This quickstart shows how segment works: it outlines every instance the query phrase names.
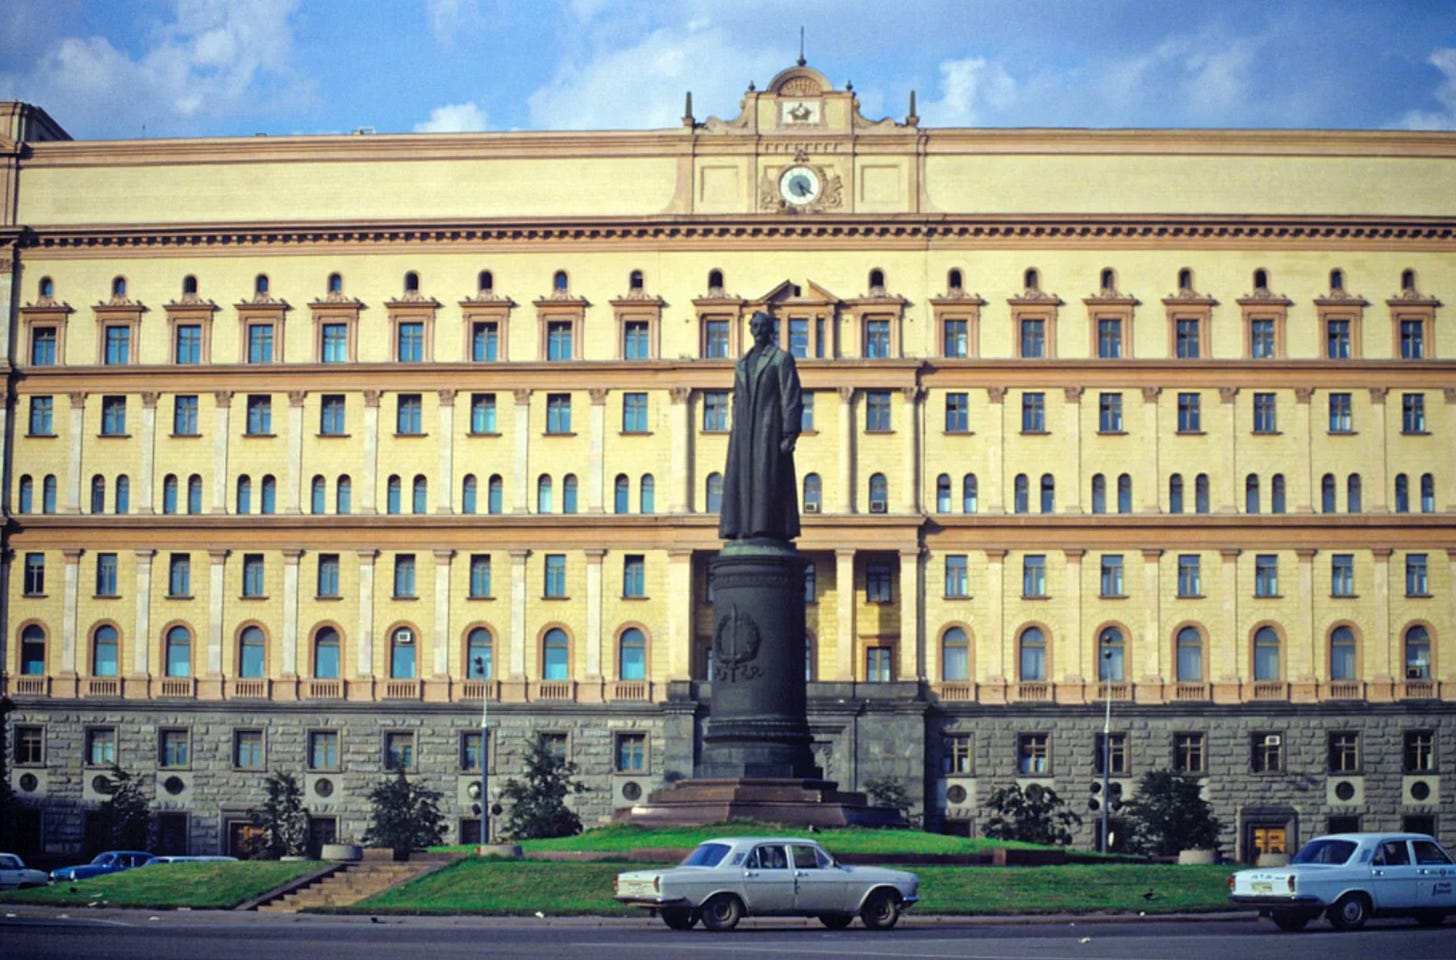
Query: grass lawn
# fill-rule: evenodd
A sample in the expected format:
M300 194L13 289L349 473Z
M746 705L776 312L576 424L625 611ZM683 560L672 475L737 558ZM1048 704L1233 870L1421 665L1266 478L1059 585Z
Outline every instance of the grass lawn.
M251 861L234 863L211 862L160 864L73 882L58 882L44 888L0 892L0 900L15 903L77 906L103 906L137 908L170 908L227 909L321 866L318 862L285 862Z

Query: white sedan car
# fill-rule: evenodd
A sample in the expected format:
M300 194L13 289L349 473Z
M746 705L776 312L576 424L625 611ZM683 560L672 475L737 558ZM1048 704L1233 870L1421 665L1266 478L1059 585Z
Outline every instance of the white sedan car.
M1230 898L1235 904L1257 907L1261 916L1270 916L1281 930L1297 931L1322 913L1337 930L1353 930L1362 927L1371 916L1411 916L1423 925L1439 926L1448 912L1456 912L1456 860L1430 835L1405 833L1349 833L1317 837L1303 846L1286 867L1249 869L1236 872L1229 879Z
M619 874L614 882L615 898L623 903L653 909L673 929L688 930L701 919L705 927L715 931L732 929L743 916L814 916L832 930L847 927L857 915L871 929L888 929L894 926L902 911L918 900L918 877L912 873L884 868L841 865L817 843L809 839L774 837L731 837L704 841L677 867L631 871Z
M0 889L26 888L47 886L50 877L45 872L27 868L19 856L11 853L0 853Z

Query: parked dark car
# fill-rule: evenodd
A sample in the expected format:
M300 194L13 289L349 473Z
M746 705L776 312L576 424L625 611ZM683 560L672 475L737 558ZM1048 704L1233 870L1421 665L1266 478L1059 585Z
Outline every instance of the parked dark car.
M88 864L62 867L52 871L50 875L52 881L73 881L118 872L144 865L154 858L152 854L142 851L117 850L104 852L98 855Z

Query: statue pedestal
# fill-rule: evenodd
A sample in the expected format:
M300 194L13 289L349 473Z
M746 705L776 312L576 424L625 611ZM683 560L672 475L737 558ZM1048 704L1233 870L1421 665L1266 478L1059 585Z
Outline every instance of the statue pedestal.
M835 827L847 826L902 827L907 825L898 809L870 805L862 793L838 791L834 782L810 778L694 778L652 793L646 801L616 811L616 821L658 826L685 826L741 820L800 826Z

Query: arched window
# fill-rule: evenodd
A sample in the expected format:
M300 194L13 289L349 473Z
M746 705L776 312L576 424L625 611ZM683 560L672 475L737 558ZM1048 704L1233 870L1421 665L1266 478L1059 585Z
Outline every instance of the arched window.
M1360 475L1351 473L1347 479L1347 513L1360 513L1362 508L1361 485Z
M1014 514L1024 514L1029 512L1029 503L1028 480L1026 474L1017 474L1014 479Z
M642 270L632 270L629 275L629 291L636 293L641 293L644 289L644 278Z
M263 631L255 626L248 626L242 633L239 644L239 654L238 677L245 679L260 679L265 675L266 647Z
M184 678L192 675L191 665L192 645L191 633L186 627L178 625L171 628L166 632L164 661L165 667L165 676L173 678Z
M936 511L940 513L948 513L951 509L951 481L949 475L944 473L937 476L936 487Z
M1259 513L1260 497L1260 482L1257 474L1247 474L1245 488L1245 512L1251 514Z
M569 292L569 285L567 273L562 270L557 270L553 276L552 287L555 292L563 294Z
M1394 485L1394 511L1398 513L1406 513L1410 511L1409 479L1405 473L1400 473L1395 476Z
M1047 677L1047 646L1045 636L1041 629L1036 627L1028 627L1021 633L1019 647L1019 679L1023 682L1038 682L1045 681Z
M1432 675L1431 646L1429 633L1423 625L1413 625L1406 630L1404 636L1404 651L1405 679L1410 680L1423 680L1430 679Z
M127 281L123 276L118 276L113 279L111 286L111 292L113 297L124 298L127 293Z
M1400 283L1402 292L1407 291L1417 291L1416 276L1415 270L1407 268L1402 271L1400 277Z
M1099 283L1101 291L1112 291L1116 290L1116 277L1115 272L1111 267L1101 269L1099 277Z
M401 480L398 475L390 475L387 480L386 491L386 513L392 515L401 513L401 503L402 491Z
M1430 513L1435 512L1435 490L1433 473L1424 473L1420 479L1420 509L1422 513Z
M497 474L491 476L488 481L488 501L487 505L489 514L497 515L503 512L503 482L501 476Z
M957 268L953 268L948 271L947 278L947 283L948 291L954 294L962 292L964 288L962 271Z
M488 680L494 677L493 660L493 637L489 630L477 626L468 633L466 644L466 674L469 679Z
M1326 473L1321 480L1321 512L1326 513L1332 513L1336 511L1336 494L1335 479L1333 475Z
M189 476L187 487L187 512L193 515L202 514L202 481L200 475L194 474Z
M1040 513L1049 514L1055 512L1055 480L1051 474L1043 474L1040 480Z
M1333 681L1349 681L1358 679L1357 648L1354 632L1348 626L1339 626L1332 632L1330 640L1330 676Z
M19 481L18 506L18 512L22 514L29 514L34 510L33 497L33 478L29 475L22 475Z
M618 651L618 678L625 681L644 680L646 675L646 640L641 630L634 628L629 628L623 632L619 640Z
M885 474L876 472L869 477L869 503L871 512L886 512L888 505L888 486Z
M962 512L968 514L978 513L978 482L977 477L973 472L963 475L962 490Z
M1125 473L1119 475L1117 482L1117 494L1118 498L1117 509L1119 514L1127 514L1132 512L1132 481L1129 474Z
M1029 268L1024 271L1024 290L1034 292L1040 290L1039 271L1035 268Z
M1097 472L1091 479L1091 513L1096 514L1106 513L1106 481L1103 474Z
M822 482L818 473L809 473L804 476L803 483L803 502L806 513L819 513L822 509Z
M176 514L178 510L178 478L174 475L169 474L164 477L163 486L163 514Z
M1329 276L1330 291L1334 292L1344 290L1344 274L1342 269L1331 269Z
M1277 473L1271 477L1271 503L1270 512L1276 514L1282 514L1286 512L1286 487L1284 475Z
M614 513L623 514L629 512L630 496L630 482L627 474L620 474L615 478L614 487Z
M52 298L54 294L54 284L52 278L48 276L40 277L38 284L38 296L41 298Z
M709 474L706 479L705 490L706 495L705 508L707 513L717 513L721 511L721 504L723 492L723 479L721 474L715 472Z
M100 514L105 512L105 479L100 474L93 476L91 484L90 512L94 514Z
M1184 512L1183 493L1183 481L1181 474L1175 473L1170 475L1168 493L1169 513L1174 514L1180 514Z
M270 286L269 277L265 274L258 274L255 278L255 282L254 289L255 295L261 295L266 296L269 292Z
M545 634L542 647L542 679L549 681L568 680L570 675L569 664L569 641L565 632L559 628L552 628Z
M941 643L941 676L944 681L961 682L968 681L970 677L969 666L969 643L967 635L961 627L951 627L944 632Z
M494 288L493 273L489 270L483 270L478 273L478 291L482 294L488 294L493 293Z
M724 284L724 276L722 271L718 269L713 269L709 271L707 281L707 287L710 293L716 293L721 294Z
M326 512L326 479L321 475L316 475L311 479L310 498L310 509L313 514L322 514Z
M553 508L553 480L549 474L542 474L538 477L537 492L537 514L549 514Z
M420 281L418 273L414 271L407 271L403 277L404 291L408 293L417 293L420 288Z
M343 292L343 283L341 274L337 273L330 273L327 279L327 292L332 295L341 295Z
M417 514L424 514L428 512L428 481L424 475L416 475L413 480L412 487L412 513Z
M562 513L567 514L575 514L577 510L578 483L575 474L567 474L563 479L562 504Z
M1179 630L1176 639L1176 677L1178 682L1201 682L1203 678L1203 641L1201 633L1194 627L1188 626Z
M244 515L251 513L252 495L252 486L250 476L241 474L236 483L235 514Z
M115 628L109 625L101 625L94 631L92 641L92 675L98 677L114 677L118 676L119 650L119 637Z
M461 509L462 514L471 515L477 513L477 481L474 474L466 474L462 480Z
M652 474L644 474L641 479L639 493L639 512L645 515L649 515L655 512L655 481Z
M416 675L416 639L414 631L406 626L392 630L390 654L390 677L394 679L414 679Z
M1177 287L1180 292L1186 291L1191 292L1194 288L1194 275L1191 269L1186 267L1179 269L1177 276Z
M1272 627L1262 626L1255 632L1253 644L1253 660L1254 680L1259 681L1277 681L1281 679L1280 638Z
M31 624L22 629L20 644L20 674L27 676L39 676L46 674L46 638L44 629L39 624Z
M876 268L869 271L868 284L871 294L883 291L885 285L883 270Z
M1267 291L1269 286L1268 279L1268 274L1265 269L1261 268L1253 271L1253 286L1255 291Z
M1098 662L1098 677L1101 682L1122 682L1126 679L1125 642L1122 631L1115 627L1107 627L1099 633L1096 654Z
M347 475L341 475L337 481L336 492L336 503L335 512L340 515L348 515L351 511L351 478Z
M1195 477L1195 512L1199 514L1206 514L1210 512L1209 479L1206 474L1200 473Z
M276 510L276 479L271 475L265 475L261 480L260 513L265 514L274 514Z
M340 640L337 631L329 627L322 627L316 633L314 639L314 665L313 676L318 679L338 679L340 675Z

